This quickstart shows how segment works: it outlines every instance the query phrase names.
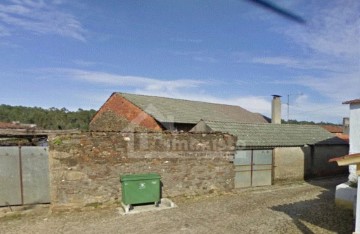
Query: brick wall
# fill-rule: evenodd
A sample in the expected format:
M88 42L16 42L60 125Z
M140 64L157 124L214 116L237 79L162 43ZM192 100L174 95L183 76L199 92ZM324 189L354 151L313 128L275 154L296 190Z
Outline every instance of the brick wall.
M163 197L170 197L182 195L193 195L233 189L234 170L232 161L236 139L231 135L216 133L212 134L170 133L153 132L149 133L99 132L88 133L65 135L55 135L49 137L50 149L49 153L50 161L51 197L53 206L83 206L87 204L113 202L121 199L119 176L123 174L156 172L161 175Z
M89 128L94 131L123 131L130 128L138 130L142 128L146 129L157 130L162 130L162 126L157 123L155 119L130 102L119 94L114 93L104 104L96 114L93 118L90 123Z

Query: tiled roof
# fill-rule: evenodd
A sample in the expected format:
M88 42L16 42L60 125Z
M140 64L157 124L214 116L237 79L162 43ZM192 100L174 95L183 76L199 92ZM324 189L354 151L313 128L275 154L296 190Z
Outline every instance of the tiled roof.
M0 129L7 129L16 128L17 127L16 124L4 122L0 122Z
M332 133L342 133L343 131L343 127L338 125L321 125L321 127L322 127L328 131Z
M139 95L123 93L115 93L122 96L147 113L154 117L157 121L162 122L184 123L189 124L195 124L202 119L229 121L247 123L267 123L265 117L259 114L248 111L238 106L203 102L169 98L152 96Z
M329 144L347 144L346 142L338 138L329 132L319 126L313 125L304 125L282 124L248 124L229 122L205 121L206 125L214 131L226 132L234 135L238 137L237 146L240 147L282 147L298 146L320 144L326 145Z
M359 104L360 102L360 97L359 99L355 99L343 102L343 104Z
M24 124L17 122L10 122L12 123L6 122L0 122L0 129L23 129L34 128L37 126L34 124Z
M349 135L348 134L340 133L336 133L336 136L341 139L347 142L348 144L349 142Z

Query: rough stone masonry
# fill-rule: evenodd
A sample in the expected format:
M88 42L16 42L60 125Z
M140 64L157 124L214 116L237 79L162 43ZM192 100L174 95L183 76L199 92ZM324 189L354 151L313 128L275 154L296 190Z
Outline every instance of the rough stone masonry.
M88 132L79 134L66 134L49 136L50 149L49 153L51 190L51 202L53 206L81 207L91 204L100 204L118 202L121 198L121 185L118 176L125 174L154 172L161 175L162 197L172 197L182 195L194 195L229 190L234 187L234 170L232 161L235 150L236 137L228 134L218 133L204 134L198 133L136 132Z

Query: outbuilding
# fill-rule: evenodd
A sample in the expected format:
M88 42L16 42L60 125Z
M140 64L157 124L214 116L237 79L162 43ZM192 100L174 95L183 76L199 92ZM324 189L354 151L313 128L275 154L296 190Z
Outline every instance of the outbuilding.
M114 92L102 106L94 116L90 123L90 130L95 131L124 131L127 129L142 129L160 131L166 130L171 131L182 131L186 132L193 128L201 119L205 119L223 121L228 121L244 123L268 123L270 119L260 114L251 112L239 106L214 103L162 97L142 95Z
M324 176L342 173L346 173L346 169L327 163L330 158L347 154L348 150L348 143L330 133L321 127L316 125L265 124L255 124L201 120L190 132L224 132L229 133L237 137L236 151L234 160L235 172L235 187L239 188L252 186L271 185L272 183L287 180L300 180L320 176Z

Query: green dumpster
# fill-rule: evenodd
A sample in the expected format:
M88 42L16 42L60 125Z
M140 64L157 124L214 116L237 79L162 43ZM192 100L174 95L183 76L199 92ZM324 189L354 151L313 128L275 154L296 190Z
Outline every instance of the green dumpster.
M151 173L147 174L132 174L124 175L120 176L120 180L122 185L122 201L125 205L129 205L154 202L156 206L160 201L160 175L155 173Z

